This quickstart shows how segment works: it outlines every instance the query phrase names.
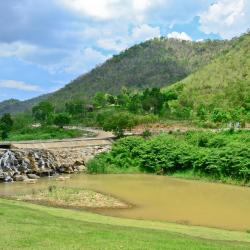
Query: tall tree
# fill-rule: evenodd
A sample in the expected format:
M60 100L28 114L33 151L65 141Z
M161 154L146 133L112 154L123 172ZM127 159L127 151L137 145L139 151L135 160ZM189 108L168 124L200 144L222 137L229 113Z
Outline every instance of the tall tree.
M54 106L49 102L47 102L43 101L45 102L40 102L38 105L34 106L32 110L32 114L35 120L41 122L41 124L46 124L51 122L52 121L52 117L54 112Z
M12 119L10 114L9 113L5 113L1 118L0 121L0 125L1 137L3 140L8 138L8 135L12 128L14 123Z

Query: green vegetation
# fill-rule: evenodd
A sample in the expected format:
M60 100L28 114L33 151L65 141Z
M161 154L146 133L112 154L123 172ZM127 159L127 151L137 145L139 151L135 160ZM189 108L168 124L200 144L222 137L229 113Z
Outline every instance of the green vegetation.
M40 122L42 125L51 124L53 120L54 107L50 102L46 102L45 101L41 102L37 105L32 108L32 116L33 116L35 121Z
M97 120L101 126L105 131L113 131L116 136L118 137L122 137L125 129L130 129L136 125L136 119L133 115L128 112L105 112L107 113L102 113L98 115Z
M3 115L0 120L0 129L1 137L3 140L8 138L8 135L11 130L13 126L13 121L10 114L8 113L7 113Z
M55 125L56 125L60 128L64 128L63 127L70 124L70 118L68 114L64 113L60 113L56 115L55 114L54 120L55 121L53 121Z
M0 199L0 231L4 232L1 236L1 244L0 249L8 250L21 249L76 249L162 249L182 249L184 245L186 249L249 249L250 235L247 233L222 230L191 226L179 225L169 223L145 221L107 217L86 212L45 207L26 203Z
M230 130L223 132L194 132L180 133L162 134L154 136L149 139L145 139L141 137L129 137L119 140L113 144L111 152L101 154L88 163L88 173L113 173L140 172L163 174L188 173L194 176L203 176L226 182L235 181L242 184L248 184L250 180L250 131L239 131L235 132Z
M82 137L88 135L88 133L84 131L76 129L67 129L59 128L51 126L48 126L44 127L26 127L22 129L14 131L14 130L11 132L6 140L10 141L35 140L56 139L62 139L73 138Z
M249 33L242 36L234 42L233 46L228 52L223 54L201 69L192 74L182 81L166 89L167 91L171 90L176 92L178 96L178 99L169 103L171 112L176 117L181 118L182 114L186 112L188 118L192 119L197 118L203 123L208 125L212 123L235 122L240 122L244 125L245 121L250 121L250 53L250 33Z

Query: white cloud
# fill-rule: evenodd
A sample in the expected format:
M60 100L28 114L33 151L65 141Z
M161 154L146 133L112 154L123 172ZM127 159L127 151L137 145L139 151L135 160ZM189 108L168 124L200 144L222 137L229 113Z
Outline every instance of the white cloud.
M29 84L21 81L9 80L0 80L0 86L1 88L5 88L21 90L35 92L40 92L42 91L40 87L36 85Z
M18 42L15 42L11 43L0 43L0 57L24 57L35 52L37 49L37 47L33 45L26 43Z
M223 38L227 39L240 34L246 31L250 26L250 0L237 0L239 1L231 0L218 0L215 4L211 5L208 9L200 14L200 29L207 34L213 33L218 34Z
M60 69L65 72L69 73L80 74L86 72L97 65L102 63L109 58L100 52L92 48L87 48L82 51L83 50L76 50L73 54L66 58L65 59L61 64L57 65L58 69Z
M97 41L97 45L101 48L107 50L119 52L126 49L136 43L142 42L156 37L160 37L161 33L160 28L158 27L153 27L146 24L142 24L133 28L130 34L128 32L122 36L115 36L112 38L102 38Z
M171 32L173 33L169 33L167 36L168 38L172 38L180 40L185 40L192 41L192 39L187 33L183 32Z
M107 50L119 52L125 49L129 46L129 41L125 38L119 37L115 37L117 38L103 38L98 40L97 43L100 48Z
M145 12L151 7L157 5L162 2L165 2L162 0L105 0L56 0L58 4L62 5L64 7L80 14L84 14L90 17L102 20L107 20L116 19L121 17L126 19L134 16L138 20L142 20Z
M132 31L132 39L136 41L143 41L151 39L156 37L160 37L161 34L160 29L159 27L152 27L146 24L143 24L143 25L135 27Z

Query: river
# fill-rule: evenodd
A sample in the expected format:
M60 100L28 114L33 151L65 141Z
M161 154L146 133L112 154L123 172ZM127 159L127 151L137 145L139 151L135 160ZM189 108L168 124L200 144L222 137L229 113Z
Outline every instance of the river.
M250 188L237 186L180 179L165 176L145 175L93 175L78 174L70 176L72 178L64 182L59 182L52 178L41 178L36 185L30 185L19 182L13 183L0 183L0 195L8 196L19 193L25 193L32 192L32 189L38 189L47 187L53 185L88 188L97 191L107 193L133 204L133 208L125 209L107 209L95 210L95 212L107 215L130 218L163 221L174 222L193 225L198 225L236 230L250 230Z

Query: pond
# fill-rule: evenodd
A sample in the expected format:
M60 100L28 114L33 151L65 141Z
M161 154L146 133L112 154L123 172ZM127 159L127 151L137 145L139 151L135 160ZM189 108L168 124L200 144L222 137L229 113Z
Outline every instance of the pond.
M237 230L250 230L250 188L228 185L180 179L165 176L145 175L93 175L78 174L70 176L72 178L61 183L52 178L46 178L40 179L38 183L34 185L19 183L0 184L0 195L9 195L32 192L32 189L39 189L47 187L51 185L86 188L101 192L110 194L123 200L133 204L133 208L125 209L107 209L95 210L95 212L107 215L130 218L163 221L173 222L194 225L198 225Z

